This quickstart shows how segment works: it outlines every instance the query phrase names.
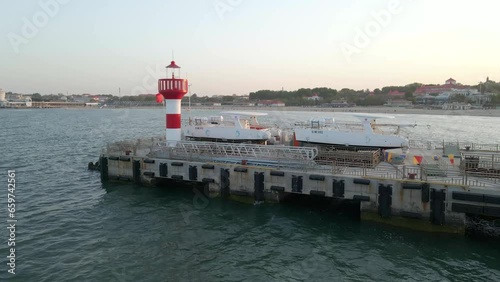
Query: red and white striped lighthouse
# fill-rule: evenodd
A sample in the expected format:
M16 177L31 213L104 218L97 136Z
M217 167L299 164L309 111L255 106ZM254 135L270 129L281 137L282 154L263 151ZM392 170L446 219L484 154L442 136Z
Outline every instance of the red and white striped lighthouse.
M158 90L165 100L166 114L166 134L167 146L174 146L176 142L181 140L181 100L188 91L188 79L180 79L180 67L172 60L171 63L167 68L167 79L158 79ZM169 71L172 71L171 78L168 78ZM175 72L177 69L177 79L175 76Z

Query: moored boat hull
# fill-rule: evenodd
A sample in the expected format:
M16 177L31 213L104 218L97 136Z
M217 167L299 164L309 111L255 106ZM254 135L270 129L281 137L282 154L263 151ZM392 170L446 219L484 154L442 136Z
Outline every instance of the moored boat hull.
M298 142L337 146L342 147L372 148L383 149L394 149L408 147L408 140L400 136L392 135L375 134L371 132L346 132L334 130L304 128L306 129L295 129L295 138Z
M242 128L233 128L213 126L185 126L184 131L184 136L188 139L192 140L205 141L220 141L231 142L235 143L239 142L244 143L242 142L261 143L266 141L271 138L271 133L267 130L246 129Z

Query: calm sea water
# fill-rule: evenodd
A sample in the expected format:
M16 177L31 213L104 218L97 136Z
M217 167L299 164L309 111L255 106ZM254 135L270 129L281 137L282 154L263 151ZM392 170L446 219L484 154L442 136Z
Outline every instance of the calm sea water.
M177 187L153 188L122 184L100 184L99 173L87 171L87 162L96 161L106 142L163 134L164 116L162 109L102 110L31 109L27 110L0 110L0 169L3 192L0 235L1 279L12 278L17 281L327 281L500 281L500 242L474 240L459 236L422 233L365 222L356 222L344 217L289 205L266 204L257 206L219 199L205 200L191 190ZM412 131L411 137L419 139L461 139L485 143L500 143L499 118L401 115L396 122L422 124ZM8 233L6 229L7 172L10 168L16 170L16 276L8 275L6 262ZM328 116L324 113L273 112L267 121L289 121ZM196 114L203 115L216 113L205 111Z

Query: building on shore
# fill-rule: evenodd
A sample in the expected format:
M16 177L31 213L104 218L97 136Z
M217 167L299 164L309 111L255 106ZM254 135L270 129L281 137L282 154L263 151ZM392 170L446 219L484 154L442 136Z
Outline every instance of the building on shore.
M412 102L407 100L401 99L388 99L387 103L384 104L384 106L389 107L410 107L414 104Z
M388 92L388 96L392 99L404 99L405 97L405 92L402 92L395 90Z
M0 108L6 107L6 94L1 88L0 91Z
M6 95L5 90L4 92L1 88L0 91L0 101L6 101Z
M442 105L442 109L445 110L470 110L472 106L471 104L467 104L463 103L454 102L452 103L446 103Z
M444 85L422 85L421 87L417 88L413 95L417 97L434 94L438 94L454 90L467 90L471 91L475 89L470 86L463 85L459 83L458 83L452 78L446 80Z
M233 101L233 106L244 107L254 107L255 105L256 104L248 101L244 102L246 101L235 101L234 103Z
M77 95L71 95L68 100L73 101L71 102L82 103L86 103L91 102L91 98L90 100L89 96Z
M494 95L492 93L488 93L482 94L478 91L474 89L453 89L448 91L442 92L438 94L427 94L422 96L418 96L415 98L416 104L425 105L442 105L446 103L455 102L465 102L470 103L476 106L482 106L491 102Z
M455 79L451 78L450 78L444 82L446 83L444 84L449 85L456 85L457 83Z
M0 91L0 107L5 108L17 108L32 107L32 100L30 95L25 95L14 93L5 93L1 88Z
M311 97L307 97L307 100L312 101L317 101L321 100L321 96L320 98L317 93L314 93Z
M277 100L262 100L257 103L257 106L262 107L285 107L285 103L281 101Z
M348 103L347 101L343 100L335 100L337 101L333 101L330 103L325 103L321 105L321 107L330 108L343 108L354 107L357 105L353 103Z

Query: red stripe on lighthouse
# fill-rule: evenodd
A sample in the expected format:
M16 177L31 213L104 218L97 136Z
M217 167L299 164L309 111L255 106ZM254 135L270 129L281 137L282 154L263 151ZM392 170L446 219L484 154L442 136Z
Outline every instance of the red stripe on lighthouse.
M171 129L177 129L181 128L181 114L166 114L166 128Z
M185 93L173 93L171 92L167 94L162 94L165 100L181 100L185 95Z

